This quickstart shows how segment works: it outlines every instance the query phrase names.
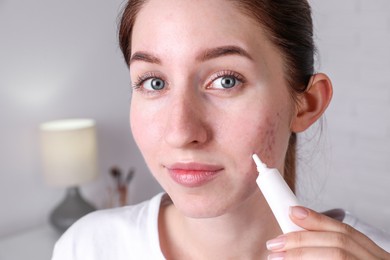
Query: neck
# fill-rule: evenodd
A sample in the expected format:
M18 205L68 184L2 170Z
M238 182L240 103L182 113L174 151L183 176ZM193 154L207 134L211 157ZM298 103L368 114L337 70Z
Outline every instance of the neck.
M161 246L167 259L260 259L266 259L267 251L265 245L266 241L273 238L281 233L279 227L263 197L260 192L254 194L238 207L230 212L220 216L211 218L204 218L198 219L185 217L172 205L162 208L160 223L160 236Z

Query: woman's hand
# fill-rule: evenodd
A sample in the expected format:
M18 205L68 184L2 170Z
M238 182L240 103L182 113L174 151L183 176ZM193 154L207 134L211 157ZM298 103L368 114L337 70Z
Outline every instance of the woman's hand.
M365 235L346 224L340 222L324 215L303 207L297 206L291 208L290 217L296 224L309 231L294 232L282 235L274 239L267 242L267 247L271 252L268 259L282 260L293 259L330 259L334 260L339 259L363 260L380 259L390 259L390 254L385 251L377 245Z

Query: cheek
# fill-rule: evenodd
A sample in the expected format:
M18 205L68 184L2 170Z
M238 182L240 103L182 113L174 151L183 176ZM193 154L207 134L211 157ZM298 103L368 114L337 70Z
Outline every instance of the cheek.
M236 122L234 122L233 126L242 126L240 127L232 127L231 134L225 136L226 142L228 142L232 154L239 152L241 157L249 157L254 153L258 154L264 162L271 166L278 167L283 166L285 153L287 146L287 142L290 134L288 124L288 120L287 116L281 116L281 112L269 111L262 111L262 114L247 116L248 115L243 115L237 118Z
M158 153L161 148L162 143L161 140L161 124L159 124L162 120L161 118L157 121L155 113L148 108L148 106L143 103L132 102L130 110L130 125L132 134L135 141L148 167L153 175L157 172L159 168Z
M275 155L278 154L277 151L278 149L276 139L277 141L277 137L279 130L279 125L276 119L275 118L271 119L272 118L267 118L265 126L260 127L259 132L260 130L263 134L263 138L262 147L260 147L260 151L262 151L263 159L269 162L274 160Z
M145 152L150 149L153 145L153 141L156 137L156 126L153 122L152 113L146 112L145 108L133 100L130 109L130 125L132 134L134 139L142 154L145 155ZM149 126L153 125L153 127Z
M260 153L263 157L263 160L267 162L269 166L276 167L280 169L283 169L286 151L288 146L288 141L291 134L289 124L290 120L288 114L279 112L275 116L267 118L266 122L266 126L262 130L264 139L260 148Z

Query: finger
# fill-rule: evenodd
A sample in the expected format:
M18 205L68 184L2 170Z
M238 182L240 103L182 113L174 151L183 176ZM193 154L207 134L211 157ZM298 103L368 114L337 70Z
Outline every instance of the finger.
M290 217L292 221L303 228L307 230L316 231L331 231L335 232L342 233L350 237L357 243L361 246L367 248L367 250L378 257L383 257L383 255L387 254L383 249L378 246L370 239L366 236L349 225L346 224L304 207L299 206L295 206L290 208Z
M334 248L299 248L291 250L284 252L272 253L268 255L268 260L281 260L279 259L288 260L314 260L312 259L321 260L330 260L328 259L337 260L357 260L359 259L345 251L340 249Z
M312 231L304 231L300 232L294 232L280 236L275 239L268 241L266 245L268 249L274 252L278 252L294 250L294 251L300 248L323 248L339 250L349 254L350 255L360 259L377 259L378 257L372 254L364 247L359 244L350 237L342 233L336 232Z

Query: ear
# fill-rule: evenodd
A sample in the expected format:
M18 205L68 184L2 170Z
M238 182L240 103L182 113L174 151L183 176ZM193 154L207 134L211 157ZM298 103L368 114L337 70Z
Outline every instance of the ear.
M292 132L302 132L308 128L316 121L320 118L328 106L331 100L333 92L332 84L328 76L322 73L319 73L312 76L310 80L309 85L306 91L298 96L298 102L296 112L293 118L292 117L291 128L290 126Z

